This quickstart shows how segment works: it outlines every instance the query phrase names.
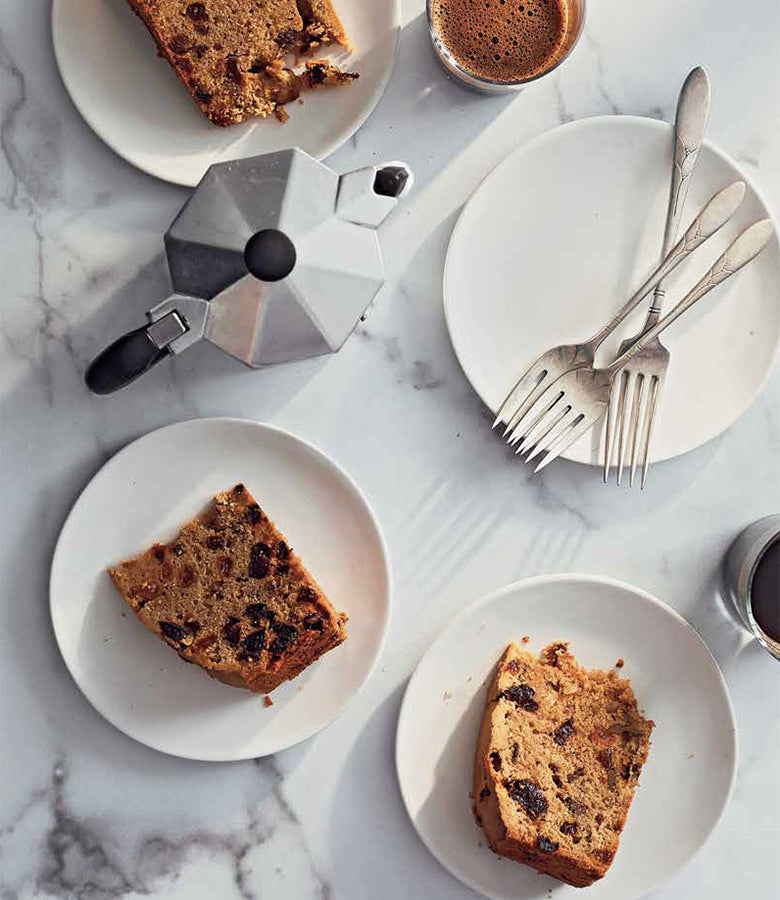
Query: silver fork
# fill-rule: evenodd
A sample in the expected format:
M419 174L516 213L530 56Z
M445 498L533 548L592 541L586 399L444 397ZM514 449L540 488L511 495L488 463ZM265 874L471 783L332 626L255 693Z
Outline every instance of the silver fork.
M603 342L650 292L656 284L673 270L692 252L729 220L743 199L745 191L745 183L738 181L721 190L709 201L690 225L681 240L667 254L662 262L611 320L590 339L580 344L558 346L547 351L535 361L514 386L499 410L493 428L502 420L506 421L504 436L511 446L523 436L515 430L516 425L549 385L568 371L576 368L592 366L597 349Z
M641 444L647 449L643 459L641 487L645 486L648 471L650 442L670 359L669 352L657 337L632 358L631 365L624 368L614 385L607 417L603 467L604 484L608 482L615 438L617 433L617 484L621 483L626 453L630 444L630 470L629 485L633 486L641 431ZM706 73L698 66L689 73L680 93L675 120L672 177L664 235L662 257L666 254L676 239L690 179L700 148L709 108L710 88ZM616 356L621 355L659 321L665 293L660 282L655 288L648 314L640 332L621 343Z
M724 281L758 255L773 236L773 226L768 218L751 225L739 235L688 294L623 354L605 368L597 369L591 365L568 371L549 386L528 410L516 427L523 435L517 452L527 453L526 463L544 452L544 458L539 461L534 471L539 472L577 440L603 415L608 405L615 375L666 328L714 287Z

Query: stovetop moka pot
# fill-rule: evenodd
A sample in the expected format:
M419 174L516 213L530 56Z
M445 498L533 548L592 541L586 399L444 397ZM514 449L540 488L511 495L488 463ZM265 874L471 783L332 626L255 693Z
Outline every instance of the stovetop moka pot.
M88 388L96 394L109 394L125 386L168 356L177 355L204 338L252 368L338 351L384 282L384 268L376 230L411 187L413 175L405 163L395 162L355 169L340 176L297 148L211 166L164 236L173 294L147 312L148 324L117 339L90 364L85 377Z

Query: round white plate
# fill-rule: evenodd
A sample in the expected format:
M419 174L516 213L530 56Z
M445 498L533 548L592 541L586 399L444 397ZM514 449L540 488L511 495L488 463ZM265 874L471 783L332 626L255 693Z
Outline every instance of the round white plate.
M635 900L667 880L697 851L721 817L733 786L737 760L735 720L725 684L715 661L700 638L678 613L640 589L609 579L582 575L553 575L525 580L494 593L462 612L426 652L409 682L398 722L396 760L401 789L408 813L421 838L440 863L468 886L495 900L528 900L536 898L583 896L580 891L492 853L472 815L470 796L475 746L485 702L485 686L508 643L529 635L528 649L536 653L552 640L567 640L578 660L587 667L611 668L620 657L626 661L622 674L630 678L640 707L655 723L651 749L614 863L605 877L586 891L591 900Z
M510 154L482 183L467 204L451 237L444 277L445 312L452 343L467 378L488 407L495 413L511 386L539 354L553 345L585 341L607 321L659 261L669 187L672 128L663 122L636 117L614 116L581 120L553 129ZM674 324L662 336L672 355L663 402L656 425L651 456L655 461L675 457L699 446L727 429L754 401L771 369L780 341L780 248L776 237L760 257ZM742 228L770 214L755 186L729 157L706 142L696 165L683 219L685 225L715 192L738 178L747 182L747 195L733 220L667 280L667 309L681 298ZM562 455L567 459L598 465L602 425L598 425ZM639 332L649 305L643 303L601 350L597 362L610 362L621 339Z
M146 745L177 756L206 760L236 760L263 756L283 750L313 735L336 717L369 676L383 644L388 621L390 580L386 547L377 521L362 492L334 462L314 447L280 429L254 422L231 419L202 419L179 423L155 431L126 446L99 471L77 500L60 534L51 569L50 597L53 626L62 655L75 681L95 708L117 728ZM134 618L105 572L107 566L147 548L152 542L171 540L182 523L200 513L215 494L239 482L243 482L290 541L339 610L349 613L348 639L301 674L272 693L273 706L266 709L261 696L220 683L181 659Z
M360 74L360 79L341 89L321 89L305 93L303 103L288 104L289 121L283 125L273 117L223 128L211 124L200 111L167 62L157 57L155 42L124 0L54 0L52 11L53 46L60 72L73 102L89 125L115 152L140 169L164 180L184 185L195 186L211 164L297 146L319 159L334 151L360 127L376 105L390 77L397 50L401 20L399 0L338 0L338 12L356 49L350 54L335 49L321 54Z

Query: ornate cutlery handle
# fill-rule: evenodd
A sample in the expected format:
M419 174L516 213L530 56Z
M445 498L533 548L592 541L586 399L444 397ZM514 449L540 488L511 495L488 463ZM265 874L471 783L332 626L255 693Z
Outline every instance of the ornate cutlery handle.
M741 203L745 193L745 183L738 180L714 195L692 222L681 239L667 254L661 263L636 292L616 314L589 342L594 353L600 345L650 292L659 283L689 255L728 221Z
M708 78L703 68L697 66L689 73L681 90L676 111L672 179L664 236L662 255L666 255L675 243L691 176L700 150L710 105L710 87ZM664 292L660 283L656 287L645 327L655 324L662 308Z
M607 371L614 374L659 334L714 287L724 281L758 255L772 238L774 230L771 220L765 219L752 224L736 238L689 293L666 315L662 318L623 354L607 367Z

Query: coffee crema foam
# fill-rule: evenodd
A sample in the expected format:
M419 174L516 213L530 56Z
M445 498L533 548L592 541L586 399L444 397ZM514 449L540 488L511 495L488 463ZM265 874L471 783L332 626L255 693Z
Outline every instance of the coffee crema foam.
M461 67L486 80L510 83L529 79L549 69L561 57L568 24L568 5L566 0L431 0L431 17L433 25L443 44Z

